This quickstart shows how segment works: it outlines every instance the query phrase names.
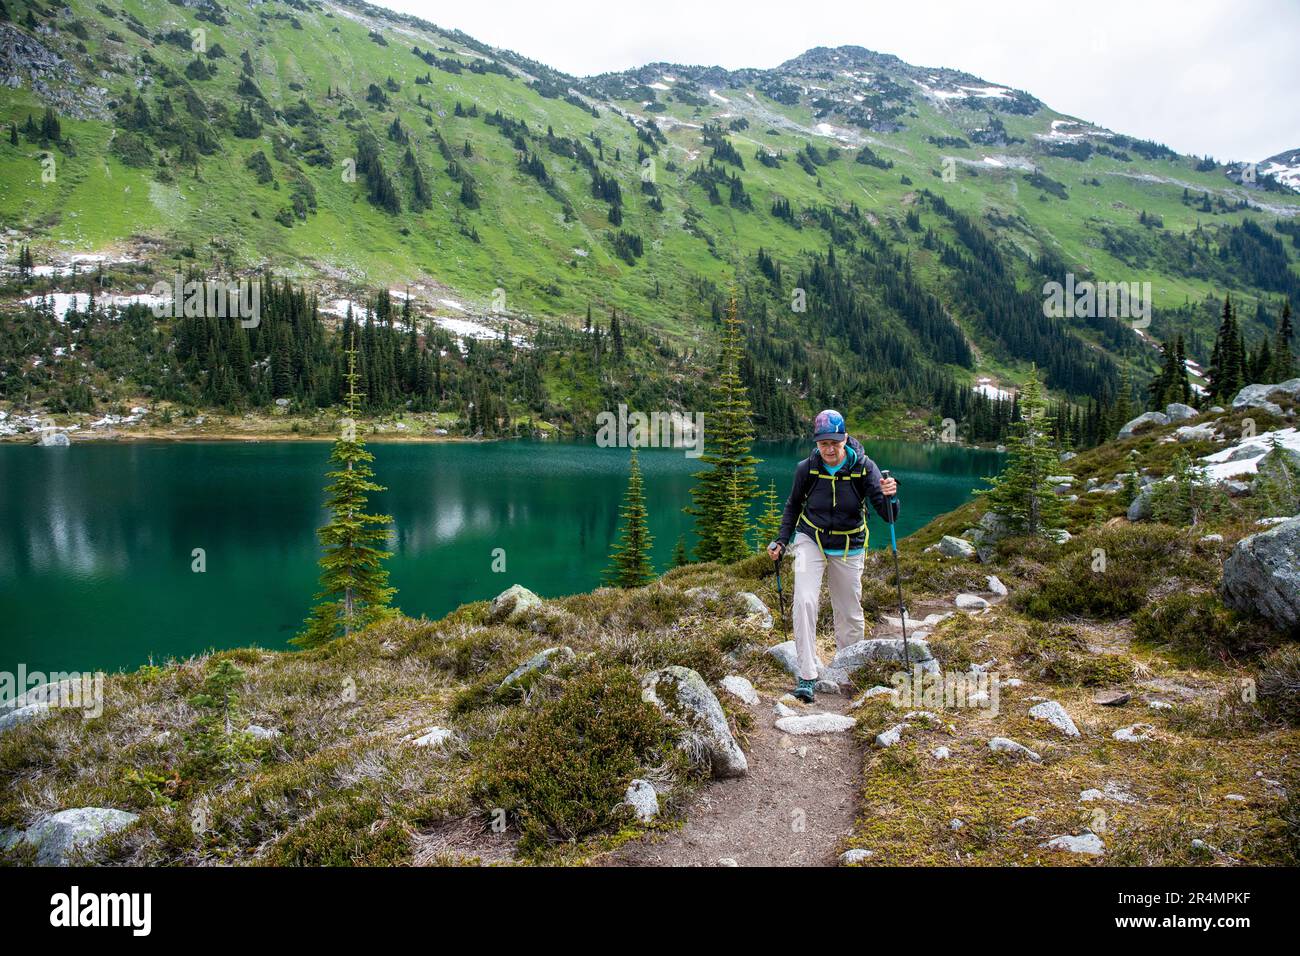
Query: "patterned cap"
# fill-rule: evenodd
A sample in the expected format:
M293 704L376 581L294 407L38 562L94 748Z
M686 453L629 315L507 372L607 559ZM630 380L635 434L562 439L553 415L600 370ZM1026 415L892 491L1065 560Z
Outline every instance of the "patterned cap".
M843 417L838 411L831 409L826 409L817 414L814 420L813 441L830 440L843 440L847 438L846 426Z

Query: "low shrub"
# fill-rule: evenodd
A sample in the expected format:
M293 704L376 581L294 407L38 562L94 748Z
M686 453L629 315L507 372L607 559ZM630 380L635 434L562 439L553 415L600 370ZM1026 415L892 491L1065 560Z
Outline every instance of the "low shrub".
M1142 607L1133 618L1133 632L1136 639L1155 645L1166 646L1196 664L1226 662L1235 658L1261 653L1276 643L1276 636L1262 623L1226 608L1216 594L1177 592Z
M619 808L629 781L645 766L664 762L674 738L656 706L642 700L637 676L627 666L596 668L571 678L560 697L543 702L536 710L515 715L487 745L475 772L472 787L485 808L502 808L517 821L521 832L519 853L540 856L556 841L575 841L615 825L625 818Z

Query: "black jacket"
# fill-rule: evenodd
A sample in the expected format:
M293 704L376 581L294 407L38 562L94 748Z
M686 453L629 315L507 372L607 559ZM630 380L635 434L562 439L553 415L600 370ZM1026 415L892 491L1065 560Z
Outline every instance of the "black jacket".
M889 504L880 488L882 477L879 468L866 454L860 443L850 435L846 443L846 451L851 448L857 457L851 468L845 462L833 480L810 474L815 470L823 476L827 474L820 453L816 450L797 467L791 492L786 504L777 541L785 547L795 530L801 530L815 538L815 529L800 519L801 513L806 513L809 520L824 531L841 532L864 526L866 499L883 519L889 520ZM838 551L846 548L845 535L822 533L821 546ZM849 536L847 546L849 550L863 547L866 539L865 530ZM899 512L899 504L893 502L893 514L895 521ZM859 492L859 487L865 491L865 499Z

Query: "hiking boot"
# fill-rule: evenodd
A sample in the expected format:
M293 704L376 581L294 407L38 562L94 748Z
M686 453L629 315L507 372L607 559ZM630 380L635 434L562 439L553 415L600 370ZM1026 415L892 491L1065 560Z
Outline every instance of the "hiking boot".
M816 680L806 680L800 679L796 687L793 692L793 696L804 703L810 704L814 702L815 698Z

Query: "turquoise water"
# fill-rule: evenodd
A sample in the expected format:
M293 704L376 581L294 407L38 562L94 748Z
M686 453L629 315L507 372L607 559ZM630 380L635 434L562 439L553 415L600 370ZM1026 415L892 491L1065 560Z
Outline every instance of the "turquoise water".
M300 627L316 590L318 547L315 530L325 521L323 486L330 445L316 442L184 443L82 443L65 449L5 444L0 449L0 670L116 670L218 648L252 645L281 649ZM399 607L409 615L440 616L460 604L491 597L515 581L549 597L598 587L617 528L629 457L628 449L598 448L592 443L516 442L370 445L378 478L389 490L374 496L374 509L394 516L396 528L389 565ZM1002 462L996 452L897 442L868 442L867 453L898 477L903 508L898 531L904 535L964 502ZM677 450L641 450L656 569L666 568L679 535L690 530L692 520L681 512L699 462ZM789 492L795 464L811 450L807 442L757 443L760 486L775 478L782 501ZM872 548L888 547L888 528L872 514ZM506 571L493 571L494 549L505 549ZM206 571L192 571L194 549L204 550Z

